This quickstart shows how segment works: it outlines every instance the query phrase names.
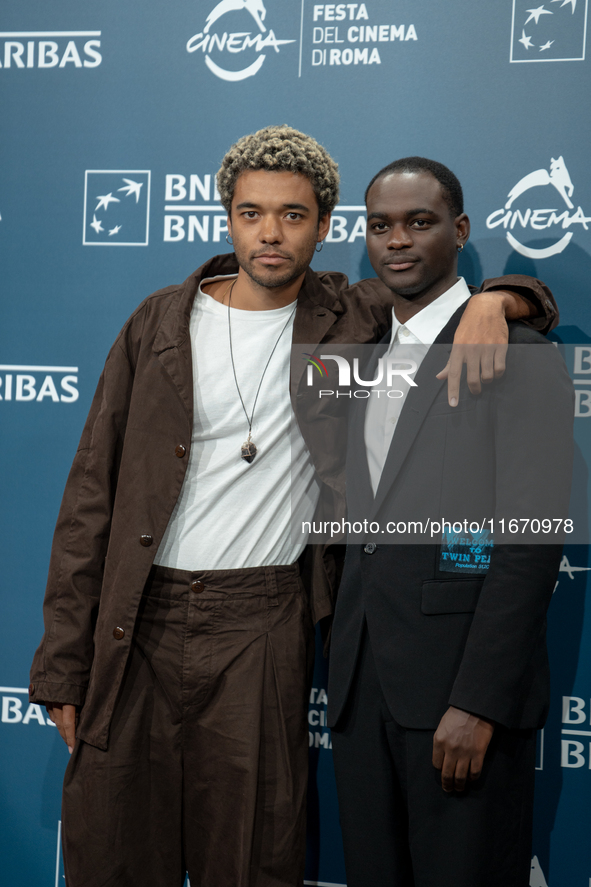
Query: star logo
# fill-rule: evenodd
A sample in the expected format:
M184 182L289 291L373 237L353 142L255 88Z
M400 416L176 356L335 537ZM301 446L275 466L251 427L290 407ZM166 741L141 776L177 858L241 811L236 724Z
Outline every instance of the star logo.
M566 555L564 554L559 568L559 572L566 572L570 579L574 581L574 573L590 571L591 567L585 567L571 566L571 565Z
M96 196L99 201L95 209L95 212L102 208L107 209L110 203L114 202L118 203L120 202L119 198L113 197L112 192L108 194L101 196Z
M575 578L574 574L576 573L590 571L591 567L579 567L571 565L566 555L563 555L563 557L559 567L559 573L564 572L568 575L571 580ZM559 585L559 580L556 580L553 593L555 593Z
M572 11L573 15L575 13L576 5L577 0L563 0L562 5L561 3L561 8L569 3L572 7ZM560 0L551 0L551 2L560 2Z
M526 36L525 31L523 28L522 32L522 36L519 40L520 44L521 42L525 48L525 49L529 49L533 44L530 36Z
M512 0L512 30L510 59L510 63L531 63L581 61L585 59L588 11L590 0L547 0L532 4L531 0Z
M543 5L535 9L529 9L526 11L530 13L528 18L525 22L525 26L534 18L536 26L539 22L540 16L544 14L547 15L553 15L552 11L548 10L545 10L544 5Z
M84 189L84 214L83 245L124 246L147 246L149 238L149 215L151 174L149 170L86 170Z
M96 215L94 213L93 215L93 220L90 224L90 226L94 229L97 234L103 231L105 230L102 226L100 221L96 219Z
M127 184L117 190L125 192L127 197L134 194L136 199L136 203L139 203L140 191L144 183L142 182L136 182L130 179L124 178L123 181Z

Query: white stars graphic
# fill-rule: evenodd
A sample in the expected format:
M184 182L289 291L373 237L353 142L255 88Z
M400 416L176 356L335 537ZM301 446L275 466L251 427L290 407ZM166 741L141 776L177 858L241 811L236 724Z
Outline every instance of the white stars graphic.
M101 224L100 220L97 220L95 214L93 214L93 220L90 224L90 228L91 226L95 231L98 234L103 231L104 231L104 229Z
M562 561L561 561L559 569L559 573L564 572L568 575L571 580L574 580L574 573L583 572L587 572L591 570L591 568L587 567L580 567L571 565L566 555L563 555ZM555 584L554 591L555 592L559 584L559 580L557 580Z
M118 248L122 247L149 246L151 171L131 168L124 169L100 169L84 170L84 222L82 238L82 245L91 247L102 246Z
M527 9L526 11L531 13L525 22L526 26L533 18L535 21L536 26L539 22L540 16L544 14L554 14L549 10L545 10L544 5L541 5L540 7L533 9Z
M527 50L533 46L530 36L525 36L525 31L523 28L522 32L522 36L518 42L523 44L524 48Z
M99 202L95 208L95 212L99 210L103 206L106 210L111 202L120 202L120 198L114 198L111 191L109 194L101 196L97 194L97 199Z
M532 0L512 0L513 11L510 62L572 62L585 60L588 9L591 4L591 0Z
M584 567L572 566L569 561L566 555L564 554L559 568L559 572L565 572L569 575L570 579L574 579L574 572L586 572L591 570L589 567Z
M126 186L119 188L118 191L125 191L127 196L134 194L136 199L136 203L138 203L140 195L140 191L143 185L143 182L136 182L127 178L123 178L123 180L126 184Z

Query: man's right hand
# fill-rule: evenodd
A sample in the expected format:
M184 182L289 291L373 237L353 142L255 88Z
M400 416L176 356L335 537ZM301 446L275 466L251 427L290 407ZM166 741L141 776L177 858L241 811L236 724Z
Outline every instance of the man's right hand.
M67 746L70 754L72 753L75 741L75 733L78 721L78 715L75 705L58 703L48 703L46 706L47 713L53 722L57 727L60 734Z
M442 789L447 792L464 792L468 778L474 781L480 777L485 756L495 728L493 722L452 706L450 706L442 718L434 736L432 762L434 767L441 771Z

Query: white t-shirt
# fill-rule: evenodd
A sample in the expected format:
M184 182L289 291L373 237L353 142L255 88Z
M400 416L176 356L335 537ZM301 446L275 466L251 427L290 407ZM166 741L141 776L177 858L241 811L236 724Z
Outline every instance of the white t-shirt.
M181 493L155 558L155 564L192 571L292 564L302 552L307 538L293 542L290 531L293 508L301 520L312 520L319 492L312 463L294 418L289 395L290 363L295 303L274 310L252 311L231 308L232 343L237 382L249 417L267 360L281 335L262 382L252 424L252 439L259 451L250 465L241 458L241 446L248 438L248 424L236 387L230 354L228 328L228 309L198 288L190 320L194 391L194 421L189 462Z

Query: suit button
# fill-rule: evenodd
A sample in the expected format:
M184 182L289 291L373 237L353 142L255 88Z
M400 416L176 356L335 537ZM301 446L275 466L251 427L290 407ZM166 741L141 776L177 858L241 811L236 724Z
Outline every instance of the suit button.
M378 546L374 543L367 543L364 547L364 552L369 555L371 555L376 551Z
M113 631L113 635L115 639L119 640L123 638L125 634L125 633L124 629L118 626Z
M179 458L183 458L186 453L186 448L182 445L177 445L175 449L175 455Z
M190 585L191 590L196 593L200 593L204 591L205 587L204 583L198 580L193 580Z
M140 536L140 544L145 547L147 547L151 546L153 541L153 537L151 535L147 534L145 535Z

